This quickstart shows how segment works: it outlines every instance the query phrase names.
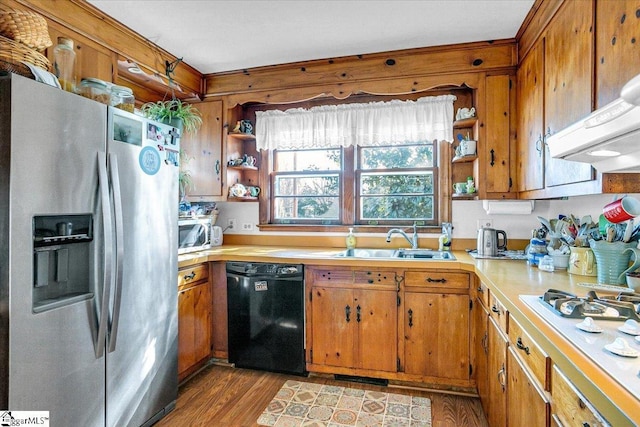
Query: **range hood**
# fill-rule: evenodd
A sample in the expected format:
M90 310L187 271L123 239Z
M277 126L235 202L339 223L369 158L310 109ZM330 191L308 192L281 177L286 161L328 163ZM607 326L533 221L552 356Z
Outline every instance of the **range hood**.
M568 160L589 163L601 173L610 172L617 172L640 173L640 75L637 75L623 87L620 98L595 111L588 116L576 123L549 137L547 142L551 156Z

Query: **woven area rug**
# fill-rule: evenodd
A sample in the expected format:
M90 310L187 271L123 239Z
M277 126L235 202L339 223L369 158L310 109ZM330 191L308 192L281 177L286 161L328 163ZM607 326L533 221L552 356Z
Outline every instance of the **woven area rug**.
M262 426L291 427L295 426L314 427L336 427L351 426L364 427L377 426L394 427L398 426L419 427L431 427L431 401L427 398L349 388L289 380L281 388L256 422Z

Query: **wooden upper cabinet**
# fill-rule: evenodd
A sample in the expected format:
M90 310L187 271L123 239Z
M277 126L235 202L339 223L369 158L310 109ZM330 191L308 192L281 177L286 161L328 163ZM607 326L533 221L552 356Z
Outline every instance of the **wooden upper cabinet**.
M82 78L97 78L109 82L113 82L114 70L114 61L112 53L103 47L64 27L54 22L48 21L49 33L54 45L47 49L46 55L53 65L54 62L53 49L57 44L58 37L67 37L74 41L74 50L76 53L76 63L75 68L76 84L79 84Z
M189 160L183 168L191 173L192 185L187 192L190 201L210 201L222 195L222 182L221 178L222 168L222 125L223 103L219 100L214 101L208 101L192 104L202 113L203 123L199 131L194 135L184 135L181 139L181 148Z
M593 2L566 1L562 6L548 27L545 38L545 64L544 68L545 84L544 105L545 135L552 135L572 124L592 111L592 90L594 70L593 60L594 48L593 17ZM590 164L555 159L548 155L545 158L545 187L592 180L594 175Z
M536 190L544 188L544 156L545 152L543 143L544 125L543 121L544 111L544 39L541 42L534 46L523 60L517 73L518 87L518 138L517 143L518 181L518 191Z
M614 1L597 1L596 6L596 74L597 78L596 87L596 109L603 106L619 97L621 89L625 83L640 72L640 17L638 16L640 5L637 0L618 0Z
M514 81L509 75L486 76L486 96L485 100L486 110L486 116L483 123L485 130L483 142L481 134L479 143L484 151L479 167L485 170L484 178L480 173L478 189L482 198L494 198L507 197L504 195L512 190L511 167L511 132L512 128L511 123L515 97L511 97L512 87L515 94Z

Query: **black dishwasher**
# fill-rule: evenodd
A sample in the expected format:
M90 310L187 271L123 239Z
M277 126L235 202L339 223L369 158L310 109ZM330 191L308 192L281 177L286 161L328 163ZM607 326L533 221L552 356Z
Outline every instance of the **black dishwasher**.
M237 367L306 375L304 348L304 286L303 265L293 264L251 263L243 262L226 262L227 280L228 322L229 361Z

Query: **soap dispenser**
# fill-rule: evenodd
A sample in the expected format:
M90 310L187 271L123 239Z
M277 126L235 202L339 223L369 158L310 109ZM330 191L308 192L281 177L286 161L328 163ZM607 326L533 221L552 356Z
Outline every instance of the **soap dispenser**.
M349 249L354 249L356 246L356 238L353 232L353 228L349 228L349 232L346 237L346 248Z
M451 241L452 227L451 223L442 223L442 233L439 239L439 251L451 251Z

